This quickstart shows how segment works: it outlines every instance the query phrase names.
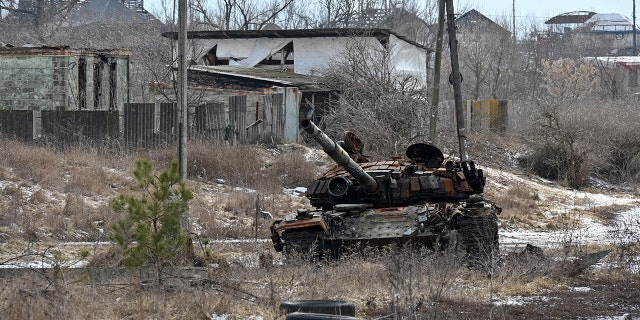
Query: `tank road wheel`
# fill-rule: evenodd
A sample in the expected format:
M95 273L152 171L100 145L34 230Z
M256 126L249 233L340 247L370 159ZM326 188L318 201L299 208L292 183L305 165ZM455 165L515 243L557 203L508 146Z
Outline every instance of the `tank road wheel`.
M300 312L304 313L328 315L355 316L356 311L354 303L337 300L293 300L280 303L280 309L289 314L293 312ZM298 319L339 319L337 318L295 318Z
M458 244L462 246L473 260L492 258L497 255L499 250L498 237L498 230L497 217L494 213L485 215L469 216L461 215L457 217L457 226Z
M287 231L282 234L282 238L284 241L284 252L286 256L291 257L296 255L301 257L306 260L321 259L324 249L324 243L321 232L317 230L297 230L295 231Z

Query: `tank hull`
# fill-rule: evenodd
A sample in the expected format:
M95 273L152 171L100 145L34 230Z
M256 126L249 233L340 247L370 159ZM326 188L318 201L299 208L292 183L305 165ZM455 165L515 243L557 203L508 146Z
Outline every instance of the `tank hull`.
M484 199L469 203L465 202L456 204L447 203L433 204L424 204L401 207L377 208L357 208L359 205L346 205L333 210L320 210L308 212L275 222L271 232L275 235L274 245L281 246L285 254L309 257L330 257L337 258L352 248L359 250L364 247L378 247L410 245L416 245L435 250L451 247L455 247L466 250L469 254L480 255L491 253L498 249L498 241L497 208L490 202Z

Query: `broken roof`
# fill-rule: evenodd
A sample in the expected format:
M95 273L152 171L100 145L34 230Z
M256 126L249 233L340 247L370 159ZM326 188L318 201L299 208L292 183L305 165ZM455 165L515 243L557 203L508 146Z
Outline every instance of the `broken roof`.
M317 77L271 69L261 68L253 68L229 66L203 66L195 65L189 67L189 70L202 73L209 74L218 78L222 77L227 78L259 83L264 87L276 86L297 87L304 91L310 92L331 91L330 89L320 83ZM190 81L195 80L197 83L197 79L190 78Z
M191 31L187 32L187 38L192 39L239 39L262 38L303 38L326 37L376 37L380 42L386 42L391 34L402 40L415 46L431 52L434 49L430 49L418 43L387 29L357 28L325 28L323 29L300 29L278 30L226 30L204 31ZM161 36L176 40L177 38L177 32L164 32Z
M604 65L608 67L612 67L616 65L622 66L624 68L628 70L640 70L640 56L607 56L605 57L592 57L584 58L585 61L596 61L600 64Z

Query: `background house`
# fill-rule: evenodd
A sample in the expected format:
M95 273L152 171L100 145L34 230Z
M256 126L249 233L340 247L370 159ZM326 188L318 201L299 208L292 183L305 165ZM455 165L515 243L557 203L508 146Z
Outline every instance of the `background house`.
M193 62L198 65L212 66L225 65L243 67L252 67L276 69L301 74L312 75L327 67L333 62L342 58L355 41L365 42L373 50L383 50L389 52L392 65L395 73L411 75L425 84L428 78L426 73L429 53L432 51L417 43L386 29L335 28L334 29L259 30L197 31L188 33L188 38L191 39L188 51L193 55ZM165 33L166 38L177 38L175 33Z
M110 50L89 50L71 49L67 47L6 47L0 47L0 110L5 121L0 120L0 132L11 133L9 125L19 128L24 127L27 133L18 135L33 138L39 137L48 124L54 125L56 120L51 116L53 111L71 111L75 112L90 111L117 111L114 115L122 115L125 103L129 102L129 51L124 49ZM123 123L123 119L117 116L112 120L117 125ZM9 117L17 121L7 121ZM16 118L23 118L19 122ZM77 112L74 116L81 115ZM99 114L94 112L92 116Z
M455 19L458 35L458 41L474 41L469 37L476 37L480 35L492 35L493 38L499 38L508 37L512 34L509 30L503 27L478 11L473 9L467 12L466 12Z
M548 27L548 31L553 34L570 36L573 31L579 26L588 20L597 13L589 11L572 11L555 16L544 22Z
M586 21L575 30L574 42L579 43L590 44L591 50L590 55L633 55L633 42L634 28L633 21L624 15L617 13L609 13L607 14L596 14ZM638 33L638 29L635 25L636 33Z

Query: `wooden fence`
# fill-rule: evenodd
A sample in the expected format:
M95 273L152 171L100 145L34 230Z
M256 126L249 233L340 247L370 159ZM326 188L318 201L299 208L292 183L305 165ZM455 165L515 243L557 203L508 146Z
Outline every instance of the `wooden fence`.
M463 114L468 130L479 132L485 131L502 132L507 131L509 124L509 100L502 100L490 99L488 100L481 100L475 101L467 100L463 100ZM455 112L454 101L447 101L443 102L444 108L440 108L445 115L440 119L445 126L455 127Z
M110 139L121 140L129 147L149 147L177 143L179 134L178 107L173 103L130 103L125 105L122 116L116 111L97 111L75 110L53 111L15 110L0 110L0 134L28 141L45 137L64 144L82 141L100 143ZM189 138L233 144L248 144L281 142L284 135L284 94L278 93L273 95L251 96L253 101L249 102L248 96L237 96L229 97L229 103L206 103L190 107L188 117Z

